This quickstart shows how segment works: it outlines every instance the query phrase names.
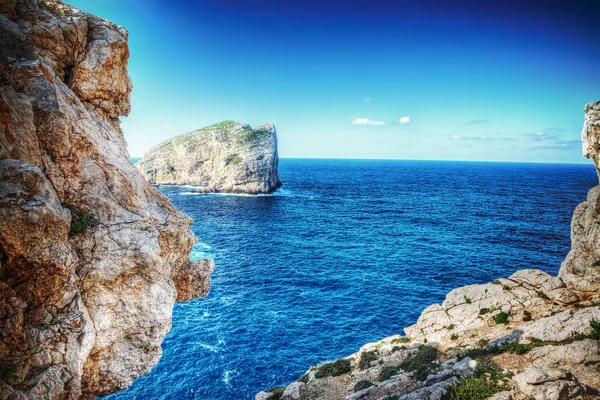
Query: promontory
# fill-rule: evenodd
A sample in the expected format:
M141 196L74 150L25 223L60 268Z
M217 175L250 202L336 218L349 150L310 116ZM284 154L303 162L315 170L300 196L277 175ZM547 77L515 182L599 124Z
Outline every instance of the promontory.
M213 260L190 260L189 255L196 238L188 228L193 222L145 180L129 159L119 117L129 113L132 84L128 75L128 32L115 24L55 0L0 0L0 399L60 400L91 399L129 387L133 380L146 373L160 360L162 340L170 330L173 304L208 294Z
M273 123L268 123L253 129L247 124L231 121L226 121L175 137L154 147L147 152L137 165L149 182L153 184L176 185L190 185L195 187L197 191L207 193L213 192L251 194L266 194L274 192L281 184L278 173L277 133Z

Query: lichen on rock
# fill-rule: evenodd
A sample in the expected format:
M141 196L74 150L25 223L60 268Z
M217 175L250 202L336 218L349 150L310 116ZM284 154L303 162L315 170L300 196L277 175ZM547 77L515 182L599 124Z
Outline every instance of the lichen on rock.
M137 164L148 181L154 184L175 185L190 185L200 192L216 192L254 194L267 194L276 190L281 184L278 173L278 164L277 133L273 124L268 123L253 129L248 125L232 121L226 121L170 139L150 149Z
M0 372L4 382L0 382L0 398L56 399L92 398L126 388L135 378L148 372L161 356L161 341L170 329L172 308L175 300L187 300L208 294L212 260L191 261L189 255L196 238L188 229L192 221L149 184L130 161L117 117L129 113L132 84L127 73L128 51L126 30L110 22L56 1L13 0L0 5L0 230Z

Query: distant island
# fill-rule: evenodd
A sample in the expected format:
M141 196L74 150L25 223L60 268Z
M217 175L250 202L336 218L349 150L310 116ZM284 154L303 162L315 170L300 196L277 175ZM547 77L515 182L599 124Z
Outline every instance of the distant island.
M232 121L225 121L220 123L172 138L150 149L136 165L150 183L161 185L190 185L200 192L209 193L268 194L275 191L281 184L278 173L277 133L273 123L268 123L253 129L248 124Z

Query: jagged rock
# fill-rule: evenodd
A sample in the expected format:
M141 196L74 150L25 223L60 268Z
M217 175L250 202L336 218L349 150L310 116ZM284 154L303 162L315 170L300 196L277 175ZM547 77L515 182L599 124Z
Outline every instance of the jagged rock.
M59 398L91 398L123 389L139 376L148 372L161 356L161 341L170 329L172 307L176 299L189 299L207 294L212 261L192 262L188 257L196 237L187 229L192 222L150 185L130 162L117 117L128 114L131 83L126 71L128 58L127 31L110 22L56 1L11 0L0 5L0 217L0 356L3 368L15 367L14 375L0 389L6 398L54 399Z
M437 383L431 386L421 388L399 397L398 400L441 400L443 396L447 394L450 387L455 384L459 382L458 378L452 376L450 379Z
M576 333L588 335L593 331L589 322L592 320L600 321L600 307L592 307L575 312L571 309L566 310L556 315L538 320L527 326L522 329L521 337L526 338L536 338L545 341L562 341L568 339Z
M305 387L305 384L301 382L294 382L289 385L286 388L281 398L283 400L299 400L301 397L301 390L304 385Z
M226 121L199 130L175 137L162 143L148 151L137 165L147 179L154 184L179 185L192 185L200 192L219 192L257 194L273 193L281 184L278 174L277 134L274 125L270 123L251 129L249 125L231 121Z
M369 393L377 388L375 387L377 386L373 385L369 387L344 397L344 400L358 400L363 398L369 394Z
M536 400L563 400L572 399L584 393L584 388L566 371L558 369L549 369L545 370L534 368L528 368L522 373L514 376L514 380L519 387L520 391Z
M274 393L261 391L255 395L255 400L267 400L271 399L274 395Z
M600 286L600 243L600 232L597 228L597 221L600 219L598 197L600 193L600 186L597 186L589 191L586 201L578 205L574 212L571 225L571 239L572 243L571 250L561 266L559 277L570 274L585 277L592 277L594 283L583 284L579 281L582 288L589 285L597 290ZM582 139L584 156L593 160L600 178L600 101L585 105L584 109L586 113L581 135Z

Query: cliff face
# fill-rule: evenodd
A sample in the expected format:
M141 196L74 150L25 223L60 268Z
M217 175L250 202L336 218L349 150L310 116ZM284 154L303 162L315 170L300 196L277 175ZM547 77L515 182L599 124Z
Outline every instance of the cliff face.
M460 399L530 400L600 399L600 205L599 201L600 185L590 189L586 200L576 208L572 221L572 247L556 278L536 269L519 270L506 279L498 279L488 284L467 286L451 291L442 304L434 304L425 309L415 325L405 328L406 336L395 335L364 346L356 353L345 358L313 367L303 377L287 386L256 394L256 400L281 399L375 400ZM594 160L600 177L600 101L585 106L586 115L582 134L584 155Z
M187 229L192 222L150 185L130 162L118 117L129 112L129 97L132 86L126 70L128 57L127 32L110 22L55 1L13 0L0 3L0 388L0 398L60 399L91 398L125 388L137 377L148 372L161 356L161 341L170 330L173 302L207 295L213 263L209 259L193 263L188 256L196 237Z
M183 185L193 185L200 192L217 192L259 194L271 193L281 186L278 174L277 134L274 126L270 123L251 129L248 125L230 121L225 121L166 141L148 151L138 165L143 174L152 184Z

